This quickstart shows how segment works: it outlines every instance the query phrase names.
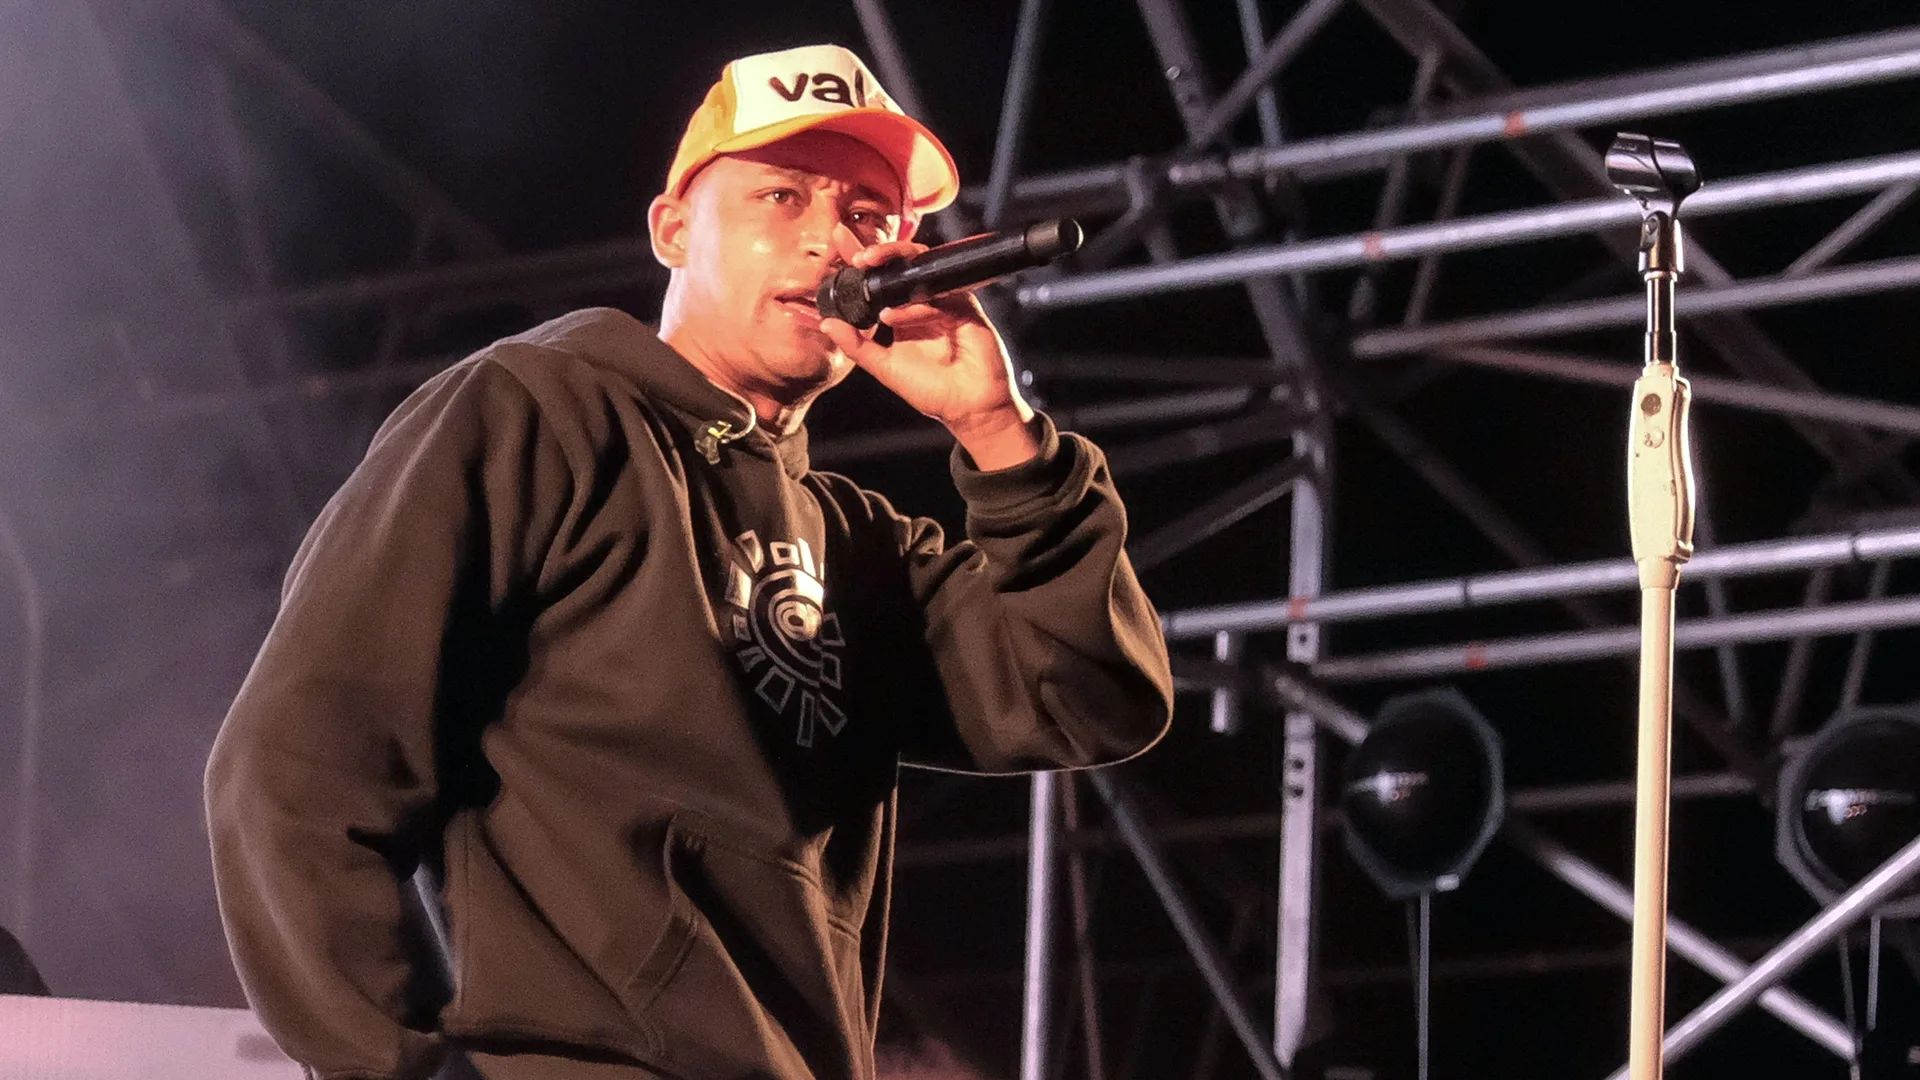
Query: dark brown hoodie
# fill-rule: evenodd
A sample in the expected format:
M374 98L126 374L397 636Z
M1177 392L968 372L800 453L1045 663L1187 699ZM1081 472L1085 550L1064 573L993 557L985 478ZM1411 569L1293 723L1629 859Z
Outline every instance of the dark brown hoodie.
M842 477L809 470L804 428L773 438L741 400L711 384L646 326L612 309L580 311L490 347L432 380L399 408L310 531L286 578L282 609L220 733L206 777L218 895L238 970L256 1012L289 1053L322 1078L415 1078L430 1074L446 1040L547 1045L624 1058L682 1080L869 1079L888 910L898 765L990 772L1101 765L1142 752L1168 725L1171 681L1159 625L1124 556L1125 518L1098 449L1040 419L1042 454L1015 469L981 473L957 450L951 471L968 507L968 540L957 544ZM455 971L451 1003L422 1009L420 955L408 926L404 877L422 858L442 863Z

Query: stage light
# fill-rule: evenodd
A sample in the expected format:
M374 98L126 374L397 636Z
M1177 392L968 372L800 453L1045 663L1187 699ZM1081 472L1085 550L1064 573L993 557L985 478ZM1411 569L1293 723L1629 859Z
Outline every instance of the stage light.
M1364 740L1348 755L1342 771L1340 798L1347 847L1358 864L1389 898L1404 899L1455 889L1497 830L1505 811L1501 745L1491 726L1462 694L1449 688L1397 696L1383 706Z
M1776 855L1790 874L1817 899L1829 904L1920 833L1920 711L1910 706L1857 708L1837 715L1790 760L1779 776L1776 805ZM1902 917L1920 915L1920 885L1892 901L1879 915Z

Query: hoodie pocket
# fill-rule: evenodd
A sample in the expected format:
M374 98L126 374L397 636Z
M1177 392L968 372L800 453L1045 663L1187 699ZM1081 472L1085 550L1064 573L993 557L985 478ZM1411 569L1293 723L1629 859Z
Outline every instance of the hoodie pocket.
M859 935L845 920L834 916L816 874L800 862L759 849L706 819L682 811L669 822L662 857L669 904L667 927L629 984L629 1000L662 1041L666 1058L697 1075L813 1075L821 1077L864 1077L870 1074Z
M502 803L485 830L474 816L456 817L447 834L447 899L451 914L456 973L454 997L440 1018L448 1035L479 1039L520 1038L597 1047L646 1061L658 1052L659 1038L643 1024L637 1025L618 988L649 948L658 953L673 927L663 927L659 944L644 928L659 921L648 913L628 911L624 928L599 896L605 893L583 882L568 880L529 838L521 807Z

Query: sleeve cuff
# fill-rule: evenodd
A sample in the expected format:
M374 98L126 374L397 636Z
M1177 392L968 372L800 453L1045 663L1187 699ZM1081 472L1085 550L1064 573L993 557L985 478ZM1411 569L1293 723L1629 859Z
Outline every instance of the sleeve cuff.
M1048 414L1037 411L1029 427L1040 446L1038 453L1027 462L1005 469L985 471L978 468L962 446L955 444L949 465L956 488L966 502L970 513L1000 515L1015 512L1030 503L1046 502L1070 482L1085 455L1076 437L1060 433Z

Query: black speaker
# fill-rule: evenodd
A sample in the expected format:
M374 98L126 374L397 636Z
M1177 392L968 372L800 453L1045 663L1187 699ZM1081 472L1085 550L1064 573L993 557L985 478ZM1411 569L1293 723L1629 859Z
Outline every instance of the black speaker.
M1776 812L1776 854L1783 865L1816 899L1830 903L1920 834L1920 710L1903 707L1861 707L1836 715L1791 759L1780 774ZM1920 915L1920 885L1914 885L1888 903L1879 913L1899 917Z
M1455 888L1485 848L1505 814L1501 744L1493 728L1460 692L1448 688L1397 696L1384 705L1365 739L1349 754L1343 766L1339 796L1347 847L1359 865L1390 898L1401 899Z

